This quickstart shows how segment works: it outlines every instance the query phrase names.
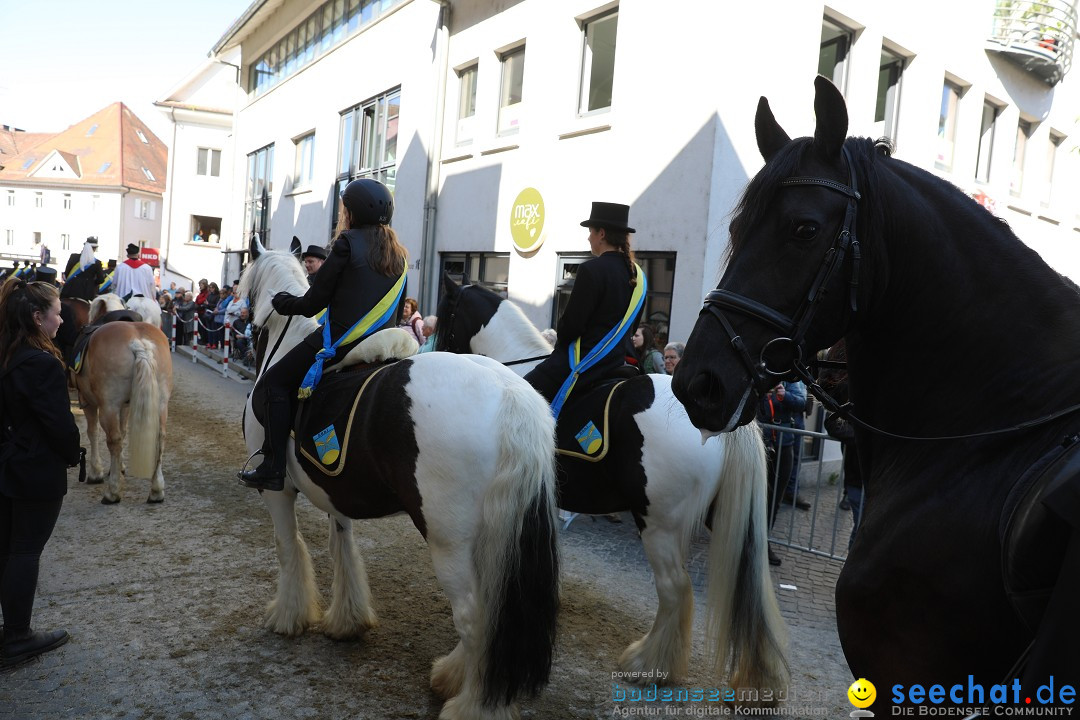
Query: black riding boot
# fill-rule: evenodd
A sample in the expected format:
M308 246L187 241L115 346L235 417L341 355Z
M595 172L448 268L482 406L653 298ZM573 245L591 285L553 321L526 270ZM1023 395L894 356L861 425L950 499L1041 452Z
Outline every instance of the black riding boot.
M267 403L265 434L262 450L263 460L257 468L240 473L239 478L240 484L262 490L279 491L283 490L286 466L287 443L292 419L291 405L287 397L271 397Z

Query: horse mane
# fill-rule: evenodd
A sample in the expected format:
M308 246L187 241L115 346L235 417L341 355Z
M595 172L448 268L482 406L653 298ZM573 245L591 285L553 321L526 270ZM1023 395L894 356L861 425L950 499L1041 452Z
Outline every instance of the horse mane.
M277 292L287 291L299 296L307 292L308 285L303 267L290 252L279 250L270 250L260 254L257 261L252 263L242 275L239 288L241 297L248 298L251 310L251 320L255 325L265 327L273 309L270 301Z

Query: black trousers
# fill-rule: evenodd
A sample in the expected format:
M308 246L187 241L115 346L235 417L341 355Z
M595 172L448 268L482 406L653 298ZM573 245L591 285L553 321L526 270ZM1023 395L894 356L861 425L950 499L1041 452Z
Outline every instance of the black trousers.
M19 633L30 628L33 603L36 590L41 552L52 534L64 499L30 500L13 499L0 495L0 607L3 613L6 634Z
M780 447L778 452L775 446L767 443L766 448L768 475L768 529L773 527L781 499L786 489L793 468L793 444Z

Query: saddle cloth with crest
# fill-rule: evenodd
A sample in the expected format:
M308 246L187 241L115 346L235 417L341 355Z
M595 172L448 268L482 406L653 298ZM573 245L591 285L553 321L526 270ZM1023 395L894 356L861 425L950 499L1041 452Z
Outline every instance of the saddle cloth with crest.
M558 454L592 462L599 462L606 457L609 447L609 438L610 418L613 402L619 389L626 381L622 379L602 381L580 395L572 395L562 409L557 424L556 433Z
M301 404L294 428L296 457L304 471L313 478L322 475L333 477L341 473L347 460L351 434L359 424L358 413L363 411L362 405L380 383L394 375L383 371L395 365L397 360L363 366L348 371L329 374L323 377L311 396Z

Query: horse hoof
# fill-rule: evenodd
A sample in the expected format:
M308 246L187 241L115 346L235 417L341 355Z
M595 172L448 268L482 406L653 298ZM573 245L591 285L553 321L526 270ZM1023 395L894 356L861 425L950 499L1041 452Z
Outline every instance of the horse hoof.
M103 496L101 500L101 504L109 505L116 504L120 502L120 498L111 499L107 496Z
M102 484L105 478L101 477L93 478L95 477L88 477L85 482L88 485L93 485Z
M163 503L164 499L164 495L157 497L151 496L147 498L147 504L158 504Z

